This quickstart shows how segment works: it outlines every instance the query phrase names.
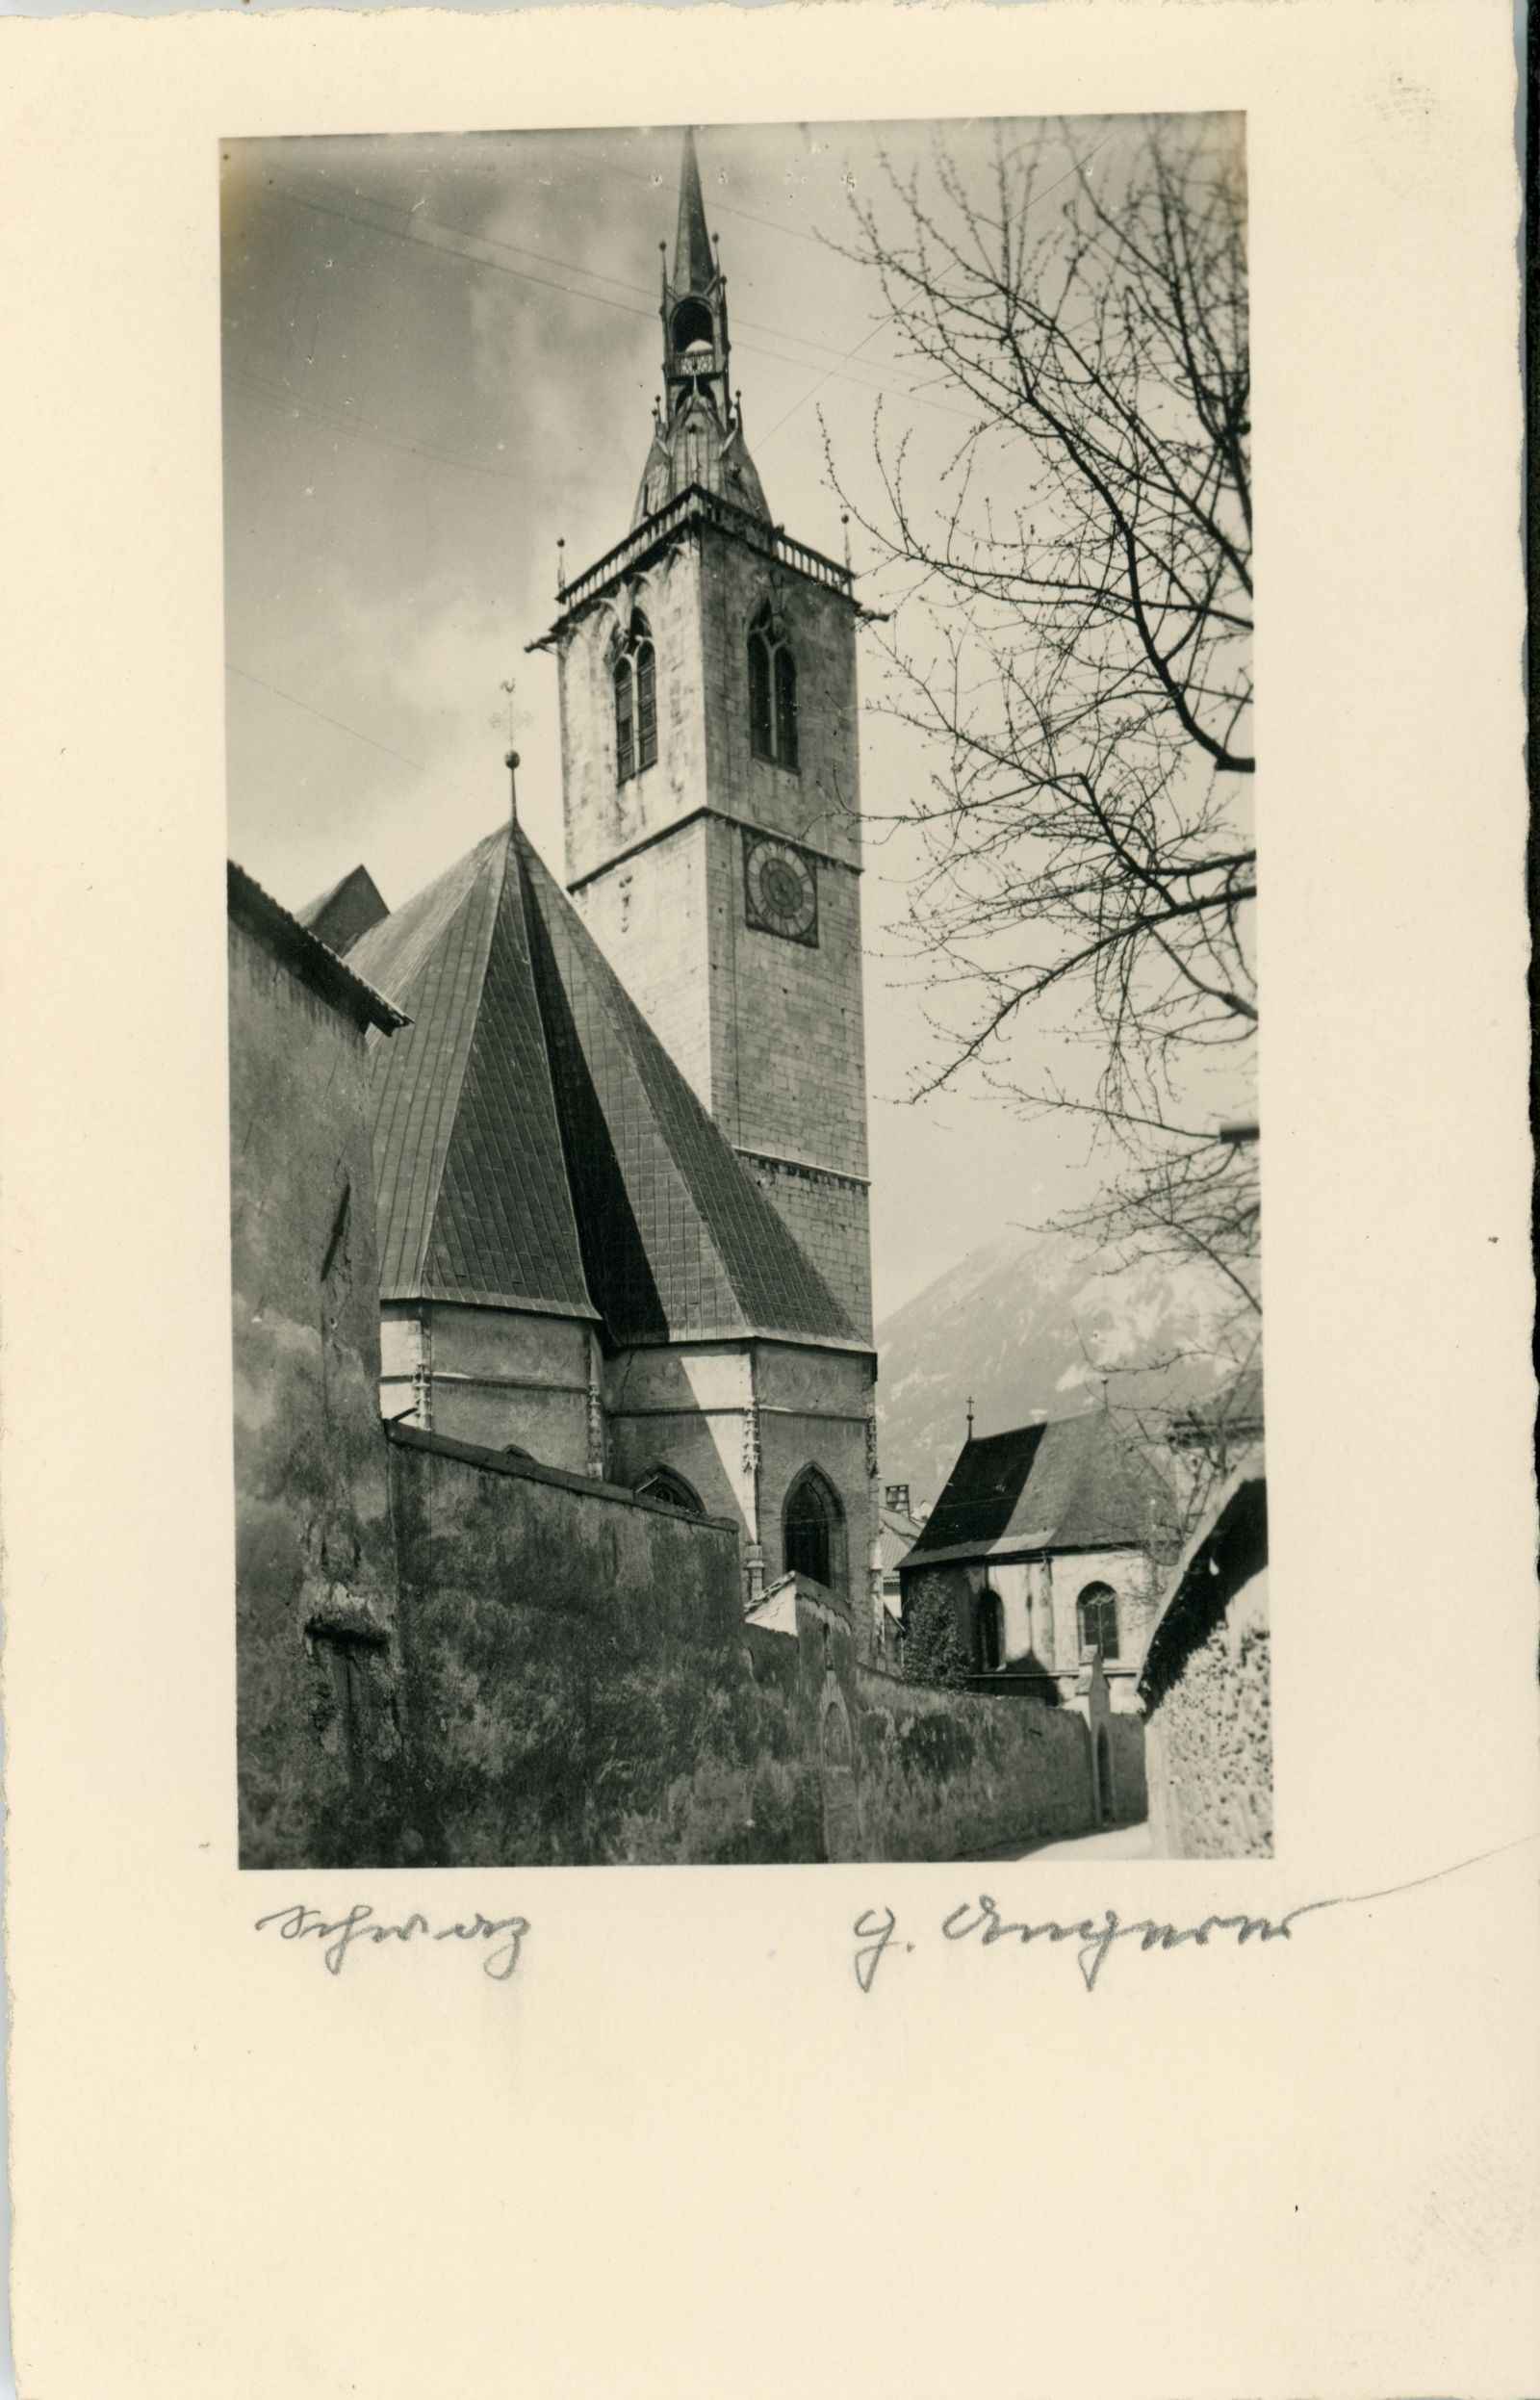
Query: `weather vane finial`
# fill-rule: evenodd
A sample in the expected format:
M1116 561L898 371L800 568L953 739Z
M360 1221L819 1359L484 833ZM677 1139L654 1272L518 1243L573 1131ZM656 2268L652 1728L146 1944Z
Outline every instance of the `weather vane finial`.
M966 1409L967 1437L970 1442L973 1438L974 1421L974 1402L972 1394L967 1397Z
M505 753L504 762L509 772L511 822L516 826L518 822L517 790L516 776L520 761L519 755L512 745L515 716L514 695L516 683L511 678L501 683L500 688L507 697L507 732L508 747Z

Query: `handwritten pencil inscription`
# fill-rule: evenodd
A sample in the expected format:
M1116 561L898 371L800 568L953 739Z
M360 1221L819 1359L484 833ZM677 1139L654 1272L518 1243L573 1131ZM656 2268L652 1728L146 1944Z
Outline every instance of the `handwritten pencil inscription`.
M987 1893L951 1910L940 1923L940 1934L950 1943L972 1943L985 1948L1003 1943L1024 1948L1040 1941L1050 1948L1069 1943L1087 1993L1094 1990L1111 1951L1119 1943L1136 1942L1140 1952L1169 1951L1188 1945L1207 1951L1217 1935L1233 1935L1237 1949L1254 1940L1261 1946L1291 1938L1295 1924L1302 1918L1326 1910L1360 1906L1436 1883L1539 1840L1530 1833L1472 1858L1379 1890L1329 1897L1298 1904L1275 1920L1243 1913L1212 1914L1185 1927L1146 1916L1125 1922L1112 1907L1081 1918L1009 1921ZM869 1995L886 1953L911 1954L915 1942L898 1939L896 1912L886 1907L865 1910L851 1928L858 1944L852 1964L860 1992Z
M531 1925L522 1915L490 1920L477 1911L470 1919L432 1928L424 1915L416 1911L398 1923L378 1921L371 1903L357 1903L339 1919L329 1921L322 1912L298 1902L269 1913L254 1923L258 1933L273 1927L283 1941L313 1939L321 1945L323 1963L332 1975L340 1975L351 1946L358 1942L406 1944L418 1939L440 1943L452 1940L492 1945L481 1958L482 1972L493 1980L507 1982L515 1973Z

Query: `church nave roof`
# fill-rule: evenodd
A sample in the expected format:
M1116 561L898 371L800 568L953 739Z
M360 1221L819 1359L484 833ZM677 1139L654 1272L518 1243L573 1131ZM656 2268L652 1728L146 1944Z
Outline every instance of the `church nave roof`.
M372 1062L382 1297L432 1299L599 1318L616 1346L755 1334L863 1346L832 1294L668 1055L526 836L501 827L403 908L361 936L347 964L393 996L413 1021L389 1043L375 1042Z

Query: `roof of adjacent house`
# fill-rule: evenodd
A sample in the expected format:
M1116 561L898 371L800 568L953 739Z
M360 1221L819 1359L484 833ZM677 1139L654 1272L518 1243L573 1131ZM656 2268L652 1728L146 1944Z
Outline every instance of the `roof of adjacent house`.
M904 1563L937 1563L993 1556L1145 1544L1170 1521L1171 1500L1157 1473L1120 1431L1109 1410L1099 1408L1072 1417L967 1440L930 1516Z
M864 1345L786 1226L748 1175L523 833L504 825L357 943L348 962L397 995L413 1019L405 1040L376 1046L372 1064L382 1297L428 1298L599 1319L616 1346L757 1334L860 1349Z
M328 890L296 913L300 923L340 955L345 955L366 931L385 917L389 911L369 871L361 864Z
M908 1513L884 1505L879 1510L880 1526L880 1564L884 1577L893 1574L921 1533L920 1522Z
M352 1018L358 1026L388 1034L408 1021L400 1011L270 894L236 861L227 861L227 903L229 916L262 941L263 944L331 1004Z

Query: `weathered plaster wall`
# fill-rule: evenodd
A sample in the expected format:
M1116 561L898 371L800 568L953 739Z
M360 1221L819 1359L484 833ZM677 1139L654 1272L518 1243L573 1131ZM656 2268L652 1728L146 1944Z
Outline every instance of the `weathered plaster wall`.
M378 1423L379 1350L372 1152L364 1101L363 1038L358 1026L241 924L231 922L229 950L232 1254L240 1857L246 1867L334 1863L348 1852L354 1811L370 1809L372 1777L393 1753L395 1733L388 1706L369 1707L370 1691L384 1695L394 1583L384 1455Z
M401 1708L408 1756L380 1851L454 1864L663 1863L814 1860L825 1855L824 1796L808 1732L817 1694L849 1685L848 1633L817 1634L807 1667L796 1640L771 1672L745 1635L735 1529L646 1507L616 1488L470 1456L408 1431L389 1444L400 1572Z
M589 1405L589 1369L599 1372L588 1324L543 1313L416 1302L385 1303L383 1307L381 1413L394 1421L409 1410L411 1423L492 1450L517 1445L542 1463L580 1473L596 1462Z
M1072 1667L1080 1655L1078 1601L1091 1584L1106 1584L1117 1594L1118 1658L1106 1662L1113 1709L1132 1712L1137 1706L1135 1688L1155 1607L1152 1567L1144 1552L1123 1548L1095 1552L1064 1553L1053 1557L1047 1567L1055 1665L1061 1673Z
M1019 1693L973 1694L906 1683L878 1669L861 1668L856 1679L862 1709L859 1747L864 1855L896 1861L947 1859L1008 1841L1077 1833L1094 1826L1096 1814L1086 1726L1078 1716Z
M753 1469L745 1431L752 1391L752 1365L746 1345L705 1345L637 1350L621 1353L605 1362L604 1382L612 1480L632 1488L650 1469L663 1465L681 1475L697 1493L706 1513L730 1517L747 1534L753 1519Z
M1206 1623L1195 1631L1179 1669L1151 1708L1145 1728L1153 1842L1159 1854L1213 1858L1272 1854L1270 1637L1266 1568L1261 1569L1227 1598L1220 1583Z
M1108 1692L1113 1709L1105 1720L1111 1754L1113 1815L1117 1821L1139 1822L1145 1819L1149 1809L1147 1782L1145 1728L1138 1713L1117 1709L1115 1687Z
M1081 1655L1077 1604L1082 1593L1092 1584L1105 1583L1118 1595L1119 1656L1106 1665L1113 1710L1131 1714L1136 1708L1135 1687L1154 1609L1150 1565L1142 1552L1122 1550L1061 1554L1049 1560L952 1562L913 1570L904 1578L906 1591L916 1595L921 1587L945 1593L960 1640L970 1658L975 1657L978 1598L988 1587L1002 1600L1005 1668L1073 1676Z

